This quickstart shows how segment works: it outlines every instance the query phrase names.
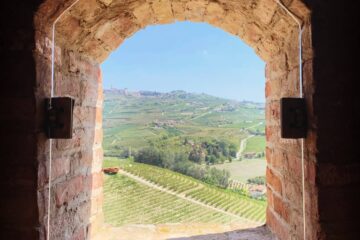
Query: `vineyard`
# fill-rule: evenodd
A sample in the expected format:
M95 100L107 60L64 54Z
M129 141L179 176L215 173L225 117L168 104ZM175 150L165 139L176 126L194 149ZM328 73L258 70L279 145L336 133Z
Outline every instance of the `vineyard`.
M261 223L265 221L265 214L266 202L255 200L227 190L211 186L187 176L165 169L145 164L123 161L114 160L112 161L105 161L105 166L120 166L125 171L168 190L220 210L224 212L216 211L185 200L178 197L155 189L137 182L130 178L120 174L112 176L106 176L104 190L105 198L104 209L106 221L118 225L133 223L177 223L183 222L218 223L227 223L239 221L239 217L255 222Z
M113 224L115 226L119 226L127 224L151 224L174 223L217 223L222 224L240 221L237 218L209 209L187 201L170 194L157 190L137 182L125 176L119 174L112 176L106 176L104 188L105 200L103 208L106 222Z

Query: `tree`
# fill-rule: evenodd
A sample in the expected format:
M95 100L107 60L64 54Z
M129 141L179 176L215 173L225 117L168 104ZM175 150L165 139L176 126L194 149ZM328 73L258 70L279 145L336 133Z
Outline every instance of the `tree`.
M201 149L199 148L194 148L190 151L189 156L189 160L197 163L202 164L205 160L204 154L203 153Z
M135 161L142 163L145 163L153 165L160 166L162 165L161 159L160 152L157 148L152 147L148 147L140 150L138 152L135 157Z
M234 144L230 144L229 147L229 153L231 157L236 157L237 151L236 145Z

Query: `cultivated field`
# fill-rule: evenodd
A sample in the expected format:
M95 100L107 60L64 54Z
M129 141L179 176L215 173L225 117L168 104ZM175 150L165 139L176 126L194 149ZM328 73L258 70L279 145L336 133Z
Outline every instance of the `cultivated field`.
M218 209L224 213L207 208L142 184L122 175L106 176L104 191L105 197L104 211L107 222L118 225L136 223L154 223L194 222L203 223L227 223L246 220L261 223L265 221L265 214L266 202L255 200L230 191L205 184L190 177L165 169L145 164L136 163L123 160L109 159L105 160L105 166L119 166L124 170L145 180L156 185L164 188L184 197L198 201L207 206Z
M256 136L252 137L247 140L246 147L244 151L244 153L252 152L256 152L256 153L260 152L264 152L265 148L265 137L263 136Z
M105 180L104 189L105 200L103 208L106 222L118 226L129 224L151 224L174 223L219 223L219 224L235 222L240 220L230 216L198 205L187 201L170 194L160 191L137 182L128 177L118 174L111 176L106 176Z
M246 183L248 179L253 178L259 176L263 176L265 175L266 165L266 160L264 159L243 159L245 160L238 161L234 161L230 163L227 162L223 164L217 164L212 167L214 167L218 169L224 169L229 171L232 179L238 180L244 183Z
M105 91L104 116L104 140L103 145L105 156L104 167L118 166L122 169L117 175L105 175L104 194L104 212L106 222L119 226L132 224L197 223L225 224L234 223L243 223L260 224L265 222L266 201L256 200L227 189L220 188L215 186L226 186L207 181L195 174L189 174L190 170L194 173L199 173L204 170L208 171L201 176L214 178L220 175L209 175L209 168L205 168L204 161L190 162L190 152L193 160L208 157L212 157L216 160L209 163L225 162L224 164L212 165L212 167L229 170L231 178L245 182L249 178L265 175L265 160L256 159L236 161L234 155L239 152L241 140L251 136L248 140L243 153L252 152L260 153L264 151L264 108L263 104L233 101L204 94L195 94L182 91L174 91L169 93L137 92L130 93L119 90ZM179 171L190 175L188 176L167 169L128 160L120 160L120 158L134 157L139 162L139 155L145 147L151 147L154 153L158 149L168 151L161 155L156 155L155 160L166 155L164 162L175 169L181 167L178 163L183 163L189 171ZM175 153L186 158L169 158ZM147 159L151 159L151 150L147 152ZM211 171L220 173L225 177L225 171ZM198 180L189 176L193 176L202 180ZM227 162L233 159L232 164Z

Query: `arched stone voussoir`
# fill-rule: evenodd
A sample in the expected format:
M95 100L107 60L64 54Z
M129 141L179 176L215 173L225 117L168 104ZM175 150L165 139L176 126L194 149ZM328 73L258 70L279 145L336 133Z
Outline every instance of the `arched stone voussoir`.
M295 28L296 24L279 6L275 0L261 0L243 1L221 0L96 0L79 0L69 11L65 13L59 21L56 28L56 44L65 48L75 50L100 63L127 38L146 26L158 24L167 24L179 21L205 22L237 36L251 46L263 60L268 61L272 56L277 53L287 40L287 32L283 29ZM49 24L74 1L52 1L48 0L42 5L37 16L41 18L48 17L50 20ZM299 0L294 0L287 3L298 17L306 17L309 13ZM45 11L51 8L46 5L56 5L57 12ZM49 31L51 27L41 26ZM299 16L303 12L306 16Z

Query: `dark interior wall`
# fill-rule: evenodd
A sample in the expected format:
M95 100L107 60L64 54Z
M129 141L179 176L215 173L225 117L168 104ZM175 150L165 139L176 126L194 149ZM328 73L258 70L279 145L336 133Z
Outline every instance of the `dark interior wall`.
M355 143L355 134L358 130L359 118L359 107L355 97L358 90L354 85L359 79L357 60L360 40L359 35L359 16L355 1L337 1L310 1L312 6L313 47L315 52L313 71L315 81L314 110L317 120L317 182L319 193L319 212L321 232L326 239L359 239L359 225L360 180L360 166Z
M36 229L38 221L38 215L36 189L37 181L36 152L36 111L34 94L35 84L35 62L33 57L34 41L33 18L40 1L34 0L23 1L19 0L13 0L2 4L0 8L0 52L2 60L0 75L1 82L0 99L0 182L0 239L38 239L38 233Z

